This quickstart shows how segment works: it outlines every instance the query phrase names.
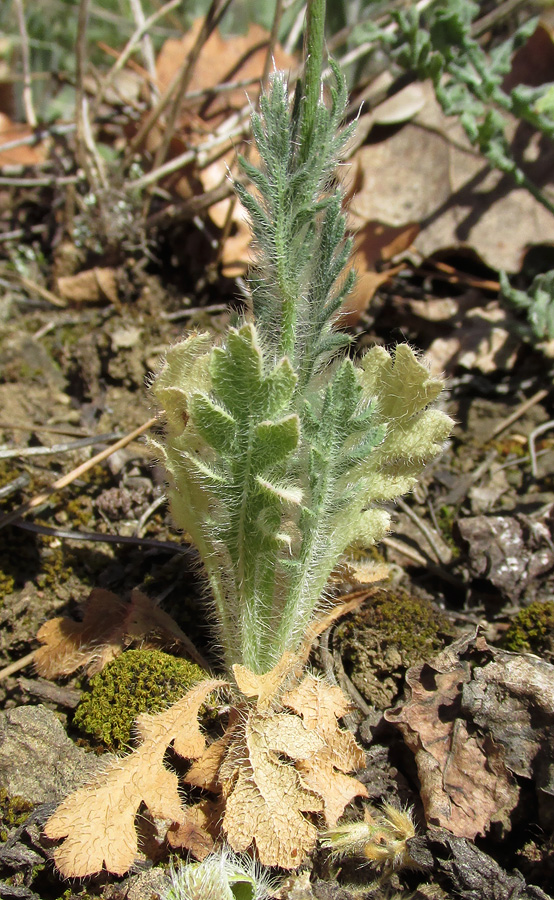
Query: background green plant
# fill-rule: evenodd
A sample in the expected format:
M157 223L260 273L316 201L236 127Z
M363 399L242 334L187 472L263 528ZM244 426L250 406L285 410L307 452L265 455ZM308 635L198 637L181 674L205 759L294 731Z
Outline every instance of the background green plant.
M529 178L512 154L507 136L508 114L528 123L550 139L554 138L554 108L552 85L548 84L536 88L521 84L506 91L502 83L510 70L513 52L529 38L538 24L538 19L529 19L507 39L486 53L472 34L472 23L479 11L479 5L468 0L448 0L432 6L420 14L415 6L392 14L399 30L393 38L381 32L381 39L389 43L394 57L403 67L415 73L419 79L432 79L436 96L445 114L458 116L471 143L479 149L493 167L511 176L515 183L526 188L550 211L554 213L554 204Z

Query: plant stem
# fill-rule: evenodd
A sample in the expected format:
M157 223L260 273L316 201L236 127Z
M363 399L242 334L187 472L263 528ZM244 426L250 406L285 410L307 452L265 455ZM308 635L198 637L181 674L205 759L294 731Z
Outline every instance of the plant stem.
M303 82L304 91L302 120L301 125L301 156L304 157L304 152L313 129L317 109L321 96L321 78L323 63L324 35L326 0L308 0L307 11L307 19L304 50L305 68Z
M310 140L314 125L321 94L326 0L308 0L306 29L304 45L304 73L302 83L302 93L299 144L299 163L305 162L308 156ZM280 259L279 287L282 299L281 337L280 352L293 359L296 337L296 324L298 296L289 289L286 268L286 254L282 252Z

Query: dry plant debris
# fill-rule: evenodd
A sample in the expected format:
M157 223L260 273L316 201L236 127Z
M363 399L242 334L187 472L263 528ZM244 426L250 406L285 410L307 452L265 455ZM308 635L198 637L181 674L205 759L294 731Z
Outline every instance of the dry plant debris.
M129 604L110 591L97 588L91 592L84 605L83 621L78 622L68 617L57 617L46 622L38 631L37 637L42 645L35 653L34 662L38 675L51 679L69 675L84 667L89 676L94 675L132 643L144 640L148 635L161 637L162 641L171 645L177 642L190 643L171 617L157 606L141 591L133 590Z
M210 693L226 683L209 679L195 687L181 700L158 715L141 715L137 721L137 730L142 743L134 752L108 766L92 784L76 791L65 800L45 824L45 835L51 839L66 839L53 853L56 865L64 877L83 877L100 871L104 864L108 871L121 875L130 868L138 852L138 840L134 821L142 802L146 805L152 816L173 823L185 823L188 817L179 797L177 775L164 766L163 759L169 745L173 742L173 750L184 758L198 758L206 745L197 720L199 709ZM198 838L195 830L191 830L191 844L196 847Z
M424 105L412 121L381 142L360 147L354 158L361 172L361 186L352 202L350 210L353 227L369 229L369 235L377 228L385 245L411 228L414 245L424 259L445 248L472 247L488 265L497 270L518 271L525 248L529 245L551 239L553 234L552 215L524 189L514 187L501 173L491 172L488 163L472 149L457 118L445 116L435 98L432 86L426 82L427 96ZM554 186L545 173L552 170L552 152L545 148L534 166L542 172L541 183L547 195L553 196ZM526 146L533 133L513 120L511 136L520 153L533 154L532 148Z
M465 636L440 653L433 661L410 669L406 677L411 697L402 707L387 711L385 718L400 728L406 743L414 754L421 785L421 796L428 824L445 828L457 836L472 839L487 832L494 822L506 832L512 827L511 817L532 784L539 806L539 818L544 827L551 828L554 821L547 798L554 792L554 666L531 655L515 654L491 648L482 637ZM530 780L525 788L514 776Z
M255 846L261 864L294 869L316 845L318 823L305 814L320 813L328 827L335 824L347 805L355 796L368 796L365 786L346 773L364 765L364 755L350 732L341 730L337 720L347 712L348 704L340 690L308 674L286 691L293 661L290 654L271 672L258 677L243 667L235 667L236 681L244 696L232 710L225 734L207 746L197 724L198 712L207 695L226 682L210 680L197 685L183 699L156 716L142 714L136 723L141 745L132 753L108 767L92 784L72 794L48 821L44 832L51 839L66 838L53 856L64 877L79 877L97 872L104 866L117 875L129 869L138 851L135 818L142 802L155 819L167 822L167 839L172 846L186 848L202 860L213 848L218 829L237 853ZM177 755L193 760L184 782L210 791L216 795L185 809L179 800L177 775L163 765L164 754L171 743ZM247 704L245 695L258 699Z

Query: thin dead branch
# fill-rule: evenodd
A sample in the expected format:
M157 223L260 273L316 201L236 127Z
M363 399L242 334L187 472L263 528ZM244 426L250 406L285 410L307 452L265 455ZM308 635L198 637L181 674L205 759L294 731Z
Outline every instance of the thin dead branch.
M15 6L17 17L21 43L21 53L23 72L23 102L28 125L34 129L37 125L37 119L34 108L32 93L32 78L30 60L29 41L25 18L25 14L23 0L15 0Z
M38 494L14 510L0 518L0 529L13 523L27 513L41 505L53 494L67 486L118 450L122 449L153 426L158 419L157 415L126 435L114 444L99 453L57 480L45 491Z
M171 0L146 19L142 23L131 36L112 67L100 82L93 110L93 116L98 109L108 90L112 85L117 74L127 63L137 45L144 37L155 23L181 4L181 0ZM155 80L155 68L152 74Z

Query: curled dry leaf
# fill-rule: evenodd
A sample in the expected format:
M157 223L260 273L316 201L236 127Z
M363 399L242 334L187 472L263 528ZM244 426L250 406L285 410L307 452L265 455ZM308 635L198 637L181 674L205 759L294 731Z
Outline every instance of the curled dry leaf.
M174 751L185 758L195 758L201 755L206 742L199 728L197 718L200 707L210 693L226 682L208 679L196 686L181 700L158 715L142 714L137 721L137 730L141 743L136 751L110 765L89 785L71 794L48 820L44 830L48 839L66 839L55 851L54 860L63 877L82 877L96 873L104 867L114 874L124 874L134 861L138 848L135 818L143 802L153 817L174 823L188 823L180 835L181 846L185 845L187 827L192 848L198 849L200 820L193 829L194 814L184 810L179 796L177 776L162 764L168 746L173 742Z
M127 605L116 595L104 589L94 589L85 602L83 620L78 622L68 617L57 617L48 621L42 625L37 634L37 638L42 645L35 653L34 662L38 674L46 678L54 678L71 674L80 668L86 666L91 674L98 671L121 651L121 640Z
M108 301L115 305L119 303L117 280L117 272L110 268L96 267L92 269L83 271L75 275L62 276L57 279L58 292L62 298L74 303L104 303Z
M215 848L215 844L213 835L217 830L218 821L221 815L221 811L218 805L209 800L203 800L185 810L180 822L173 823L167 833L168 844L175 849L184 848L188 850L199 860L205 859Z
M256 697L258 710L267 706L275 700L287 677L298 663L298 658L296 654L289 652L285 652L275 667L265 674L259 675L252 672L245 666L237 664L233 666L233 673L239 689L246 697Z
M230 845L237 851L244 851L254 842L262 864L294 868L315 845L317 829L303 813L320 811L328 824L335 824L347 804L356 796L367 796L365 786L345 774L364 764L364 755L351 734L338 728L338 719L346 713L349 705L341 690L309 675L282 696L282 706L295 712L269 711L270 699L268 684L273 683L274 696L281 693L280 686L291 672L291 660L283 658L273 671L264 676L257 676L242 667L234 673L240 686L246 687L248 694L259 698L257 709L250 711L243 726L237 726L219 773L226 804L223 827Z
M466 636L442 652L431 662L410 669L406 675L411 697L404 706L387 712L386 719L399 727L406 743L414 753L421 785L421 795L428 823L444 827L457 836L471 839L485 834L492 822L498 822L508 831L512 825L510 817L521 802L521 787L513 775L531 780L536 793L542 826L552 828L551 798L554 793L554 666L536 657L510 653L489 647L483 638Z
M302 813L320 811L323 805L320 797L304 786L299 771L282 756L292 759L308 758L323 748L323 741L314 733L310 734L299 718L283 714L267 715L252 710L220 769L220 778L226 803L223 827L230 845L237 852L246 851L254 842L261 864L266 865L278 865L284 868L295 868L315 845L318 829Z
M171 617L157 606L141 591L133 590L129 604L123 601L120 597L105 589L94 589L85 602L83 620L78 622L68 617L58 617L48 621L38 630L37 638L42 645L35 653L34 663L38 674L50 679L69 675L85 666L88 676L98 672L127 646L137 641L141 641L148 635L159 635L167 643L183 642L188 644L187 638Z
M357 796L367 796L367 791L361 783L345 773L363 767L366 756L356 742L351 732L340 729L337 721L349 710L349 703L340 689L310 675L306 675L300 684L284 696L283 703L301 716L306 727L322 738L323 746L313 756L299 762L297 767L301 773L304 783L318 794L323 800L326 826L333 827L344 811L346 805Z

